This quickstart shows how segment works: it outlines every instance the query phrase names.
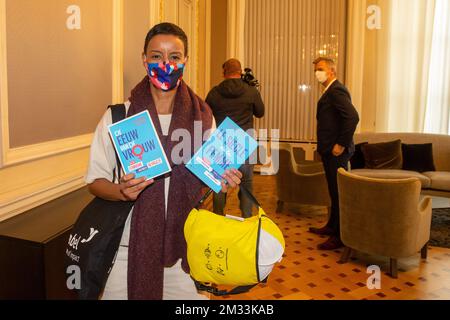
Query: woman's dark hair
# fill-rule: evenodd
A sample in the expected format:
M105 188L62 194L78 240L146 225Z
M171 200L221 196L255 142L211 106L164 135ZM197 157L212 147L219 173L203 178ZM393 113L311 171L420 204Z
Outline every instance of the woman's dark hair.
M161 34L166 35L173 35L177 37L183 42L185 50L184 54L185 54L186 57L188 53L188 39L186 34L181 28L174 24L165 22L166 23L161 23L154 26L148 33L145 40L144 51L145 54L147 51L148 45L152 38L156 36Z

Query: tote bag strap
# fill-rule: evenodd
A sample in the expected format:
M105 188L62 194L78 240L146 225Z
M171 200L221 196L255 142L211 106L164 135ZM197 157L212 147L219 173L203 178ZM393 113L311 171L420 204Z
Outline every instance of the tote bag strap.
M254 205L259 209L261 206L259 202L258 202L256 198L247 188L242 185L239 186L241 192L247 197L248 197L253 204ZM195 207L197 209L204 203L213 192L213 190L211 189L209 189Z
M126 109L125 104L118 104L114 105L107 106L109 107L107 108L111 109L112 119L112 123L115 123L120 121L126 118ZM116 159L117 177L117 181L120 182L121 176L121 164L118 156L115 152ZM113 183L116 179L116 170L113 170Z

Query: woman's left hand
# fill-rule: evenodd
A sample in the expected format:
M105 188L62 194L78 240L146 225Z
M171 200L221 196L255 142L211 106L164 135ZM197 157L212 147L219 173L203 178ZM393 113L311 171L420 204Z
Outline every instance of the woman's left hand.
M237 186L241 184L242 174L239 170L233 169L229 170L226 170L222 176L223 178L226 182L222 181L222 190L220 190L224 193L227 193L230 188L232 189L237 187Z

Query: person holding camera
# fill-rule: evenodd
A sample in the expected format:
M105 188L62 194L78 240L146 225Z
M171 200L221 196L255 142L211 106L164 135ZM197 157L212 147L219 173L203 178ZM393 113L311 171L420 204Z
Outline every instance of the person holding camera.
M218 127L224 121L226 117L230 118L245 131L253 136L254 121L254 117L261 118L264 116L265 108L262 98L257 88L258 84L251 73L251 69L246 69L247 74L242 74L242 69L240 61L236 59L229 59L223 65L223 75L225 80L217 86L212 89L207 96L206 101L211 108ZM253 168L253 164L247 162L239 169L243 176L240 184L252 192ZM243 217L247 218L252 216L252 202L239 192L240 207ZM223 214L226 201L226 193L214 194L213 205L215 213Z

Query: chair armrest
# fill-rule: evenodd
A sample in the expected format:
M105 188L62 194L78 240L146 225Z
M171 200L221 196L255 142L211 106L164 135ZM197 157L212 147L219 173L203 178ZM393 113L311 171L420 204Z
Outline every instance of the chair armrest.
M329 206L330 204L328 192L328 187L324 171L319 173L307 174L303 174L299 173L291 174L289 181L290 188L289 195L285 196L293 199L297 202L306 204L317 205Z
M428 214L428 212L431 216L432 204L432 198L428 196L425 196L420 202L418 206L418 208L419 214L424 215Z
M325 173L324 172L323 164L320 162L311 162L313 163L304 164L306 163L300 164L296 164L294 167L294 172L295 174L304 175L313 175Z
M419 219L418 234L417 240L418 242L418 247L422 246L429 241L430 237L431 224L432 214L432 198L427 196L422 199L418 206Z

